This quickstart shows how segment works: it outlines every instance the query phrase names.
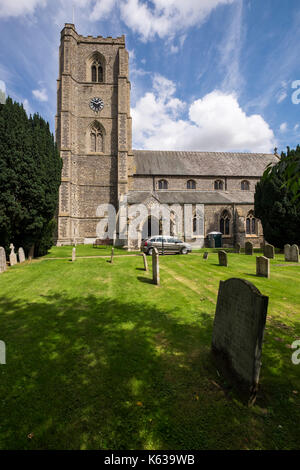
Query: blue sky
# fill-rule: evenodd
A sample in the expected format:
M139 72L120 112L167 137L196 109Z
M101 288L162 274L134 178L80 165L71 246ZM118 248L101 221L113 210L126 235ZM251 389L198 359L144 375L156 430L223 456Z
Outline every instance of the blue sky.
M133 148L227 151L243 151L270 152L277 146L280 152L288 145L293 148L300 142L300 2L295 0L119 0L0 0L0 88L19 102L23 102L28 113L38 112L49 121L53 132L56 109L56 80L58 76L58 50L61 30L66 22L72 22L74 5L76 30L81 35L126 36L126 44L130 54L131 110L133 121Z

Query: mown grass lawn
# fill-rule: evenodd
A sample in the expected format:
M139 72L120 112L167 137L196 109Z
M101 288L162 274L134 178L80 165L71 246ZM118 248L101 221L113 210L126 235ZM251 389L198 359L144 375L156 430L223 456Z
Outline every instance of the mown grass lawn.
M113 266L104 258L78 258L75 263L70 262L71 246L54 249L55 257L68 256L59 260L44 258L11 268L0 276L0 339L6 342L8 364L0 366L0 449L297 449L300 441L300 366L292 365L290 344L300 336L300 265L284 263L283 254L271 261L271 279L255 278L255 256L229 254L229 268L217 266L217 253L211 252L206 262L197 253L186 256L177 255L160 257L161 287L151 284L151 274L144 271L142 257L115 257ZM210 353L212 330L219 281L239 276L253 282L262 293L270 297L259 392L256 405L248 409L218 373Z

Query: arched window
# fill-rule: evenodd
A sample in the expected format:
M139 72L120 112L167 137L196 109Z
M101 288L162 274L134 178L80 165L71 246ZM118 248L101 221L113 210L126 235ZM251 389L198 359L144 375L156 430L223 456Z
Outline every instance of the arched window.
M91 78L92 82L99 82L99 83L103 82L103 67L101 63L100 64L100 59L94 59L91 66Z
M249 235L255 235L257 232L257 221L252 210L250 210L246 218L246 234Z
M224 184L222 180L216 180L214 183L214 189L217 190L223 190L224 186Z
M168 183L167 181L163 179L164 180L160 180L158 183L158 188L161 189L168 189Z
M95 121L90 131L90 151L93 152L103 152L104 147L103 142L103 135L100 124L96 122Z
M187 189L194 189L196 188L196 184L194 180L188 180L187 183Z
M228 211L226 210L224 210L221 215L220 220L220 232L224 235L229 235L230 233L230 215Z
M248 190L250 189L250 185L249 181L244 180L244 181L241 182L241 190Z

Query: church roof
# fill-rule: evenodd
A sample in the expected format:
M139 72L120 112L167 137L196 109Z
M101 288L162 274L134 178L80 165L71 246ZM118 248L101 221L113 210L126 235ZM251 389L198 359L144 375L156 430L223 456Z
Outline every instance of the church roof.
M130 204L141 204L152 198L161 204L226 204L249 204L253 205L254 201L254 193L249 191L197 191L193 190L179 191L174 191L163 190L159 191L130 191L127 195L127 202Z
M240 153L218 152L169 151L133 150L136 169L135 175L166 175L197 176L220 176L261 177L266 167L270 163L274 163L278 162L278 158L275 154L255 153Z

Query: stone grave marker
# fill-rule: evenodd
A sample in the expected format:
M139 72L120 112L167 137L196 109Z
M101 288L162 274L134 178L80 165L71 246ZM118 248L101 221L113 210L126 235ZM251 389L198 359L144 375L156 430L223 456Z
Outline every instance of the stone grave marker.
M17 256L14 250L14 245L12 244L10 244L11 254L10 252L9 258L10 262L10 266L12 266L18 263L17 258Z
M284 247L284 251L285 261L290 261L290 251L291 247L290 244L285 244Z
M111 252L111 256L110 263L113 264L114 252L114 247L112 247Z
M245 243L245 255L253 255L253 245L252 243L248 241L248 242Z
M295 262L299 262L299 249L297 245L295 244L291 246L290 251L290 261Z
M227 254L224 250L221 250L219 251L218 252L219 265L221 266L226 266L227 268L228 264Z
M275 249L273 245L267 244L266 244L263 249L264 257L271 259L274 259L275 257Z
M155 248L153 248L152 255L152 266L153 282L155 285L159 285L160 284L160 280L159 261L159 254L157 249Z
M204 260L207 260L208 258L209 253L208 252L204 252L203 257Z
M145 253L142 253L143 260L144 264L144 267L145 271L148 271L148 265L147 258Z
M236 245L236 253L239 254L241 253L241 245L242 244L238 243Z
M6 259L6 255L5 251L3 247L0 247L0 273L5 272L7 268Z
M232 278L225 281L220 281L216 310L214 321L212 343L212 350L219 365L218 370L222 370L225 375L229 374L230 379L238 385L238 390L242 395L247 394L248 404L253 404L255 401L258 387L261 364L262 348L263 338L268 306L268 297L262 295L258 289L250 282L242 279Z
M76 261L76 249L77 248L73 247L72 252L72 262Z
M270 262L268 257L262 256L258 256L260 257L256 257L256 275L258 276L270 278Z
M25 262L26 258L25 255L24 250L21 246L18 250L18 252L19 262L21 263Z

